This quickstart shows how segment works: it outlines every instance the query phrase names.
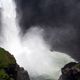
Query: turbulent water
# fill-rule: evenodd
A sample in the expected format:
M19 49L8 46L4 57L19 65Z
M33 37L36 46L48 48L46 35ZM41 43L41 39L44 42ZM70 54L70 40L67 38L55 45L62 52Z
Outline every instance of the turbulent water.
M55 52L56 51L51 52L50 49L49 45L46 44L43 38L44 30L38 27L37 29L36 25L34 28L30 28L25 35L26 36L21 37L19 33L20 33L21 30L20 30L16 17L16 8L15 3L11 0L0 0L1 5L0 6L2 10L1 12L2 14L1 18L2 16L2 28L0 38L0 46L4 48L10 52L14 55L16 59L18 64L26 69L29 73L30 77L36 77L34 78L38 77L37 80L40 80L38 76L43 77L46 79L48 79L57 80L60 74L60 71L61 67L62 67L67 63L71 61L75 61L69 56L64 54L65 53Z

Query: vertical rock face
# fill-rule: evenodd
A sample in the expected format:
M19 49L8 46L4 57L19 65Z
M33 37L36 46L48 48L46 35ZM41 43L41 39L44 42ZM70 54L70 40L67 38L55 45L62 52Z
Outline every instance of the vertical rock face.
M22 67L21 69L18 65L17 72L17 76L16 80L30 80L28 74L27 70L26 72Z
M70 63L66 65L62 68L62 74L59 79L60 80L80 80L80 63L70 62L72 63Z
M0 80L30 80L29 77L28 72L23 69L24 68L19 67L19 65L17 64L15 59L13 55L12 55L8 52L1 48L0 49Z

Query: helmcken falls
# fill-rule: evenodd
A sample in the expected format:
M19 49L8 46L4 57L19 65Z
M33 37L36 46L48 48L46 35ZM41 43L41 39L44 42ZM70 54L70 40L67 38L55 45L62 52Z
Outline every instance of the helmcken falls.
M12 1L14 0L0 0L1 17L1 22L0 43L0 47L2 47L7 50L11 53L13 54L16 59L18 64L23 67L24 67L25 70L27 70L31 79L32 80L33 80L32 77L36 78L37 77L41 76L46 79L53 80L58 80L60 73L61 75L60 70L63 66L69 62L74 61L71 57L63 53L57 52L55 51L51 52L50 50L50 46L47 44L46 43L44 39L43 40L44 29L40 28L35 26L34 28L31 27L22 38L21 34L20 36L20 32L21 30L18 24L18 20L19 21L16 17L16 7L15 2ZM36 79L39 80L41 79Z

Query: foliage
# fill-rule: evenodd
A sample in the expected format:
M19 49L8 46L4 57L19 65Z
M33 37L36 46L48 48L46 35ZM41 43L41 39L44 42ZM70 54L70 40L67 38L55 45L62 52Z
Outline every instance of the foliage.
M13 64L16 64L16 61L14 57L10 54L8 54L10 53L4 50L5 49L0 48L0 68L5 68Z
M16 64L16 61L13 55L12 55L7 51L6 51L2 48L0 48L0 79L7 80L14 80L6 70L7 68L9 72L10 71L11 72L10 68L11 70L11 66L13 68L12 66Z
M3 68L2 70L1 68L0 73L0 78L3 79L9 80L9 76L8 75Z
M76 68L80 70L80 63L78 63L78 64L73 67Z

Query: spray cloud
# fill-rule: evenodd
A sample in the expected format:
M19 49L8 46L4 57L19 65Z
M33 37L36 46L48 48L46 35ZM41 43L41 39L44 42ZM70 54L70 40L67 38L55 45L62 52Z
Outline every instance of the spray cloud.
M1 0L0 3L1 1L2 13L2 35L4 35L0 37L2 38L0 41L1 41L0 46L4 48L13 54L15 57L20 66L24 67L29 73L30 77L44 76L48 76L46 77L50 79L55 79L57 80L60 74L60 70L62 66L71 61L75 61L69 56L64 54L65 53L55 52L56 51L51 52L50 49L49 45L46 44L44 39L43 38L44 30L42 28L35 26L34 28L30 28L27 32L22 38L19 33L20 32L20 28L17 23L16 18L16 14L15 7L16 9L14 2L11 0Z

